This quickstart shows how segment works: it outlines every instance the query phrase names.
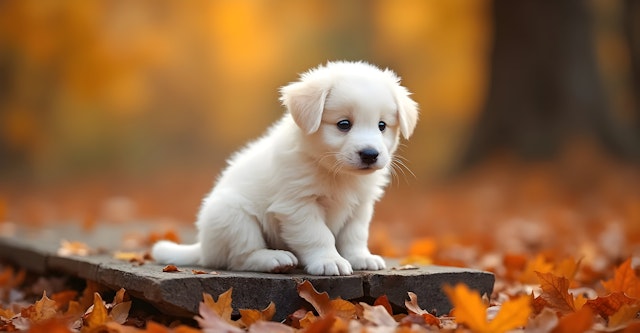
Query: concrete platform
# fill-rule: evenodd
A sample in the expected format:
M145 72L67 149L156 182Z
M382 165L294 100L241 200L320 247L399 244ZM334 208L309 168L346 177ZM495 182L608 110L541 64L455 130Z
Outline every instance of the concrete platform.
M330 277L309 275L299 271L289 274L276 274L218 271L214 274L193 274L192 270L212 271L201 267L179 267L180 272L163 272L163 266L148 262L142 265L114 259L111 251L122 250L122 234L130 233L133 227L115 226L101 226L88 234L71 225L35 232L18 231L10 237L0 235L0 258L11 261L27 269L38 273L59 272L98 282L114 289L124 288L133 296L146 300L162 311L175 315L191 316L196 313L204 291L216 297L233 286L233 309L264 309L272 300L276 305L275 320L281 320L307 303L297 295L297 284L308 279L318 291L327 291L332 298L339 297L349 300L371 300L386 294L393 306L403 308L409 291L416 293L422 309L436 310L438 314L449 313L451 306L442 289L442 285L462 282L482 293L491 294L494 282L493 274L476 270L436 266L424 266L409 270L360 271L351 276ZM59 256L57 252L61 239L84 242L93 248L100 248L102 253L85 256ZM142 230L150 230L151 226L141 224L134 227ZM397 262L390 260L387 267L397 267Z

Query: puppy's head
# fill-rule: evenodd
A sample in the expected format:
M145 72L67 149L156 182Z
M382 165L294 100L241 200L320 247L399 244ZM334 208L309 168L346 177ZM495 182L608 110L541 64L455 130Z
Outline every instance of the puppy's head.
M383 70L363 62L330 62L324 66L320 66L301 75L300 80L281 88L281 100L297 125L306 134L307 138L304 143L308 153L317 159L320 164L336 172L344 172L367 173L387 167L397 147L400 134L407 139L411 136L416 125L418 116L417 104L409 97L410 93L399 84L400 80L392 70Z

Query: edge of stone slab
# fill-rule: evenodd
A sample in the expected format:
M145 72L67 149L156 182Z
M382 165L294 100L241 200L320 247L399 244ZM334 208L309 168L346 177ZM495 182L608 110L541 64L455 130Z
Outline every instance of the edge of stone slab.
M421 266L414 269L389 269L381 271L360 271L351 276L336 277L307 275L300 271L290 274L278 274L219 271L217 275L203 274L194 275L190 269L202 269L202 267L180 267L182 271L173 273L161 272L164 266L153 263L146 263L141 266L115 259L109 255L73 256L65 257L59 256L41 244L23 240L19 241L0 237L0 256L14 261L29 270L39 273L50 271L60 271L98 282L114 289L124 288L132 295L150 302L160 310L173 315L191 316L196 312L204 291L215 297L233 286L233 307L235 312L242 308L265 308L271 300L276 304L276 320L284 319L287 315L308 304L297 295L297 284L308 279L319 292L327 291L331 298L340 297L347 300L362 299L374 299L384 294L395 307L404 308L404 301L408 299L407 291L415 292L421 307L442 314L450 311L451 306L442 289L442 285L463 282L481 293L491 294L495 278L493 274L473 269L437 266ZM389 267L398 267L397 260L388 260Z

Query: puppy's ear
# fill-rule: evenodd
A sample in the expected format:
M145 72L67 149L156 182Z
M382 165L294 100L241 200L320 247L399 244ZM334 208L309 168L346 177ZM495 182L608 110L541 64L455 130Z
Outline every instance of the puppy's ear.
M401 86L396 86L396 99L398 107L398 115L399 119L400 131L402 135L405 139L409 139L413 132L416 126L418 118L418 107L416 102L409 97L411 93L405 88Z
M281 96L280 99L282 103L287 109L292 116L297 126L303 130L307 134L315 133L319 128L321 122L325 101L329 92L329 85L325 84L321 84L321 82L307 81L304 80L292 83L280 89Z

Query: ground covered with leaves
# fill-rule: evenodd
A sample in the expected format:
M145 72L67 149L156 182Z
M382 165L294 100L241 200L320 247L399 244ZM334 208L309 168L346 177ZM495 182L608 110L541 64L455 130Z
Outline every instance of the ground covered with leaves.
M278 304L272 304L264 309L232 309L233 289L219 295L203 294L198 314L193 318L178 318L161 314L122 290L115 292L92 283L67 277L35 275L5 264L0 271L0 330L46 332L430 332L640 332L640 170L637 165L624 164L600 157L590 159L569 158L551 163L525 163L511 159L497 159L445 184L437 184L424 191L389 197L381 203L372 227L371 246L373 251L388 256L401 258L404 264L437 264L477 268L493 272L497 276L493 295L480 295L463 285L447 285L442 288L454 307L450 314L437 313L421 308L429 300L418 300L411 290L407 290L406 312L394 311L384 296L371 304L333 299L307 282L299 284L297 293L311 305L292 313L282 323L271 320ZM148 257L129 258L121 253L122 259L144 264Z

